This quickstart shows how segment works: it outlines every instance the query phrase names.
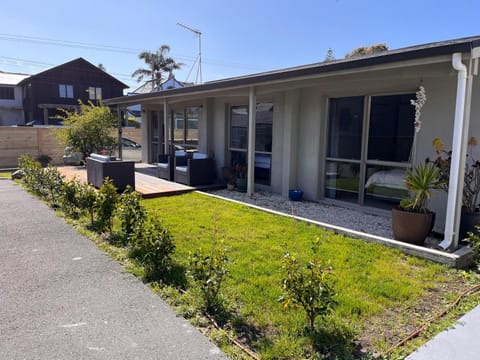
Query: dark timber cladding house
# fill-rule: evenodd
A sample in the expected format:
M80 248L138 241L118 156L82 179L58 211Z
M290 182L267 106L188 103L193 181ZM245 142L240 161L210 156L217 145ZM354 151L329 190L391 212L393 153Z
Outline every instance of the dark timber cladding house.
M75 108L78 104L78 99L85 103L90 100L96 103L100 100L106 98L118 97L123 95L123 89L128 88L128 86L94 65L82 58L79 58L47 70L32 76L24 80L19 83L23 90L23 105L25 122L29 122L35 120L37 124L50 124L55 123L55 116L59 114L57 108L64 108L68 109Z
M409 47L361 57L331 61L211 82L200 85L108 100L106 103L123 108L132 104L141 104L143 112L142 135L147 146L143 148L143 161L155 164L158 154L169 151L173 145L209 153L216 158L217 174L221 174L220 167L243 163L248 165L248 194L263 187L287 197L289 188L302 188L307 199L327 201L388 210L406 193L402 181L406 169L435 155L431 140L437 137L444 141L446 149L453 149L452 169L459 178L464 159L460 155L469 135L480 136L480 83L477 76L480 41L479 36ZM437 213L436 229L445 233L446 247L456 247L459 208L461 204L457 197L439 193L429 206ZM410 103L421 85L426 89L427 101L421 112L422 129L417 133L414 147L414 132L415 109ZM462 181L450 181L450 192L461 194Z

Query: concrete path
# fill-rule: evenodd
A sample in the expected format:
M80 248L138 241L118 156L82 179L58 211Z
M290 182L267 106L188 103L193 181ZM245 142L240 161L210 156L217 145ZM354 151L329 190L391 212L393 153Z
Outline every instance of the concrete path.
M80 235L43 203L9 180L0 180L0 359L168 359L226 359L224 354L185 320L175 316L171 309L137 279L125 272L122 267L96 248L95 244Z
M443 331L419 349L406 358L406 360L467 360L480 359L480 306L477 306L474 310L466 314L457 322L453 328Z

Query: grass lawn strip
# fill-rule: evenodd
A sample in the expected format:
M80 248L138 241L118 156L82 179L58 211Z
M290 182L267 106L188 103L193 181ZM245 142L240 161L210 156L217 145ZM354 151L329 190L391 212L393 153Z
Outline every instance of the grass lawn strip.
M265 358L285 357L297 352L302 343L295 340L303 330L304 323L303 314L300 310L283 310L277 300L280 294L282 257L285 251L295 253L306 262L311 238L320 237L323 243L322 250L325 259L329 261L335 270L338 306L333 318L333 323L347 325L346 331L354 331L363 351L377 354L383 352L404 336L423 323L426 316L440 311L462 291L471 286L471 281L460 272L443 266L408 256L396 250L379 245L352 239L290 219L265 213L239 204L234 204L195 193L149 200L144 203L150 211L156 211L173 234L177 245L176 258L177 262L184 265L189 252L200 247L208 250L214 237L224 240L233 263L230 267L231 276L225 284L224 293L228 299L234 300L235 310L248 325L249 331L260 335L253 337L251 346Z

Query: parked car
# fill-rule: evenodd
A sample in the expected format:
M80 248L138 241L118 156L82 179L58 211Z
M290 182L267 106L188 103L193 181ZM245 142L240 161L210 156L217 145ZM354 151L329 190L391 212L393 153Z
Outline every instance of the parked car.
M138 143L133 140L126 138L122 137L121 140L122 147L137 148L141 148L141 144Z

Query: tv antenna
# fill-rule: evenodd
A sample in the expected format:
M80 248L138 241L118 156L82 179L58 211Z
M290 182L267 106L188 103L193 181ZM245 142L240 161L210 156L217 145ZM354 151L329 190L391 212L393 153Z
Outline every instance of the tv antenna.
M192 32L196 35L198 35L199 46L199 50L198 55L193 64L187 76L186 80L186 82L198 60L198 63L196 79L195 83L202 83L202 73L201 62L202 64L201 57L201 37L202 33L198 30L178 22L177 25L182 27Z

